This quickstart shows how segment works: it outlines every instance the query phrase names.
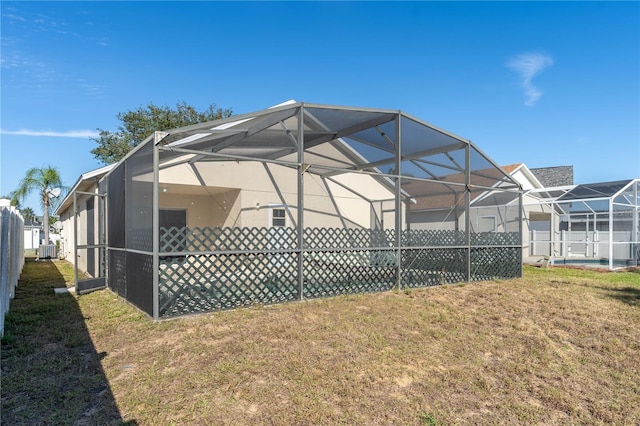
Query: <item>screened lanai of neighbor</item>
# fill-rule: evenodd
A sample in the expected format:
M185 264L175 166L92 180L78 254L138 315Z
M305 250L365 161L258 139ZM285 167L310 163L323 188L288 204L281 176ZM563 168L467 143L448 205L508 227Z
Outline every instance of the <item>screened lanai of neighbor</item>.
M548 256L553 264L571 264L601 266L611 269L639 266L640 253L640 178L618 181L594 183L542 189L530 191L525 198L524 208L530 233L529 247L525 256L531 258Z
M77 243L95 265L92 280L103 280L107 286L156 319L250 305L274 303L347 294L521 276L522 190L518 184L472 143L400 111L311 104L291 101L265 110L153 134L100 179L96 191L77 194L76 209L89 199L97 214L91 216L92 237ZM487 206L487 199L498 199L505 194L517 200L508 206Z

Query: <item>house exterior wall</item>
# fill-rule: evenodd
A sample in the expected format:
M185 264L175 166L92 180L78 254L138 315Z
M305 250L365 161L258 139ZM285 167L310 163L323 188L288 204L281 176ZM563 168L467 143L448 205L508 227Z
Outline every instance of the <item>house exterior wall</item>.
M61 257L70 261L73 263L73 254L74 246L75 242L73 232L73 212L72 207L62 212L59 215L62 226L60 233L61 235L61 245L59 253Z
M505 232L518 232L518 223L520 218L517 206L506 206L476 207L471 207L469 213L471 233L494 232L502 233ZM422 211L411 213L411 229L418 230L456 230L464 231L466 224L466 214L461 208L456 216L452 210L442 210Z
M288 223L292 226L297 222L297 170L279 165L256 162L210 162L197 164L197 171L206 187L200 184L190 166L183 164L165 169L160 172L160 186L169 188L169 193L161 193L160 208L188 208L188 226L254 227L265 227L270 225L270 210L276 207L285 207L288 211ZM372 227L372 203L365 198L382 200L393 198L393 192L369 175L350 174L339 176L332 181L307 172L304 179L304 204L305 210L304 227ZM176 192L188 192L201 191L199 195L187 194L172 194ZM181 186L185 181L189 183L190 188ZM360 196L344 187L353 188Z
M464 213L457 218L455 218L455 213L448 209L446 210L441 210L419 211L410 213L410 228L416 230L456 230L456 221L460 229L463 229L464 225L460 228L460 223L464 224Z
M196 195L169 193L160 193L159 200L159 209L187 209L187 226L192 227L203 227L210 226L219 227L240 226L240 217L241 201L240 190L234 189L223 193L219 193L214 196L204 195Z
M297 220L297 170L277 165L264 165L258 162L213 162L198 165L198 171L207 186L203 187L191 168L184 164L166 168L160 171L159 209L186 209L188 227L270 227L272 209L285 206L288 211L287 226L294 226ZM356 227L369 228L384 222L384 228L393 228L395 220L391 190L369 175L349 174L335 177L331 180L307 173L304 180L305 227ZM59 213L62 226L60 254L66 259L77 264L79 271L98 270L99 256L95 252L92 269L87 263L90 257L87 249L80 249L75 257L75 247L73 202L67 208ZM87 242L87 201L91 196L77 194L78 245L97 243L99 226L98 201L95 197L93 227L97 240ZM153 175L146 174L135 177L141 184L148 183ZM81 192L97 192L97 184L91 183L90 187L84 187ZM373 203L363 198L370 198L388 201ZM344 187L354 188L358 195ZM166 193L161 188L168 188Z
M24 249L36 249L40 246L41 232L41 226L37 225L36 226L32 225L24 225Z
M470 210L471 233L494 232L500 233L507 232L518 232L520 216L518 207L511 205L502 205L504 206L486 207L472 207Z
M75 250L76 242L74 234L74 218L73 203L69 207L60 213L60 220L62 224L61 235L60 254L62 257L77 265L79 270L91 276L96 276L99 269L100 258L96 249L79 249L75 258ZM78 194L76 203L78 211L77 218L78 223L77 230L77 245L98 244L100 226L99 221L99 209L97 197L94 197L93 220L94 239L88 242L88 220L87 201L93 197L83 194ZM84 192L97 192L96 184ZM91 265L87 264L91 261ZM91 250L92 254L88 253Z

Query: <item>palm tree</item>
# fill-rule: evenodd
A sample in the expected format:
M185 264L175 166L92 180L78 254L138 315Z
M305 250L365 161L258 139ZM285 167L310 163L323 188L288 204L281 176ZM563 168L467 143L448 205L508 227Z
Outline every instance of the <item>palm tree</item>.
M57 169L49 165L49 166L38 168L32 168L27 171L24 177L20 182L18 187L12 194L14 199L19 200L23 200L27 195L35 190L39 192L40 197L43 208L43 218L44 238L45 244L49 244L49 211L52 201L59 193L63 186L61 178Z

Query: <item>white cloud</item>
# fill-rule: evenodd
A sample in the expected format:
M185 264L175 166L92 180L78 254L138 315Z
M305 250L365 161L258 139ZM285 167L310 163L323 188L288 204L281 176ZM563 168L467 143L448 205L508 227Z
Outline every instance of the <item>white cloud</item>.
M14 131L0 129L0 134L9 135L29 136L40 137L55 137L78 138L87 138L98 137L99 135L97 131L89 130L77 130L61 131L41 130L43 131L36 130L22 129Z
M553 59L547 55L539 53L525 53L513 57L508 61L506 65L518 73L521 81L520 82L526 96L525 105L530 106L535 105L543 93L533 85L532 81L534 77L553 65Z
M78 79L78 87L82 88L85 93L89 96L96 97L101 97L104 93L104 86L97 84L92 84L88 83L85 79Z
M2 16L10 20L23 22L27 22L27 19L21 16L13 14L7 13L3 13ZM11 9L9 10L15 11L15 9Z

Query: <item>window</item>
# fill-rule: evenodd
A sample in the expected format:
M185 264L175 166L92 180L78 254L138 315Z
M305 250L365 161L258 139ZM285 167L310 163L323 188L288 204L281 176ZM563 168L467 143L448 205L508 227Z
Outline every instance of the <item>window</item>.
M496 232L496 217L494 216L479 216L478 219L478 232Z
M285 227L286 225L286 213L285 208L274 208L272 209L272 213L271 226L274 227Z

